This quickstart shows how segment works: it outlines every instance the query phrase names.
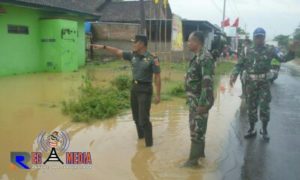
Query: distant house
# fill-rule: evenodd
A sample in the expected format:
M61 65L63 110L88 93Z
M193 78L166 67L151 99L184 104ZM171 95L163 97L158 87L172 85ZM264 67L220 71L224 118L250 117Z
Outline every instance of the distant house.
M104 1L94 0L8 0L0 0L0 76L27 73L36 72L53 71L57 72L74 71L85 63L85 43L84 24L85 20L92 20L99 19L100 14L96 12L96 8L105 2Z
M96 36L100 39L126 40L127 39L132 38L133 35L137 33L140 25L140 1L128 1L114 2L110 0L105 0L107 1L97 8L97 12L101 13L101 17L98 24L94 24L94 28L96 31ZM152 40L161 40L165 39L165 27L167 27L167 37L170 41L172 13L169 3L165 8L161 0L159 4L155 4L153 0L145 0L144 3L146 26L146 32L148 37ZM119 32L117 36L112 36L111 33L117 32L115 31ZM158 34L160 28L161 32L162 33ZM121 26L122 30L119 30Z
M194 31L202 31L205 35L205 46L208 50L212 50L213 41L217 38L215 37L218 36L222 35L221 29L215 25L214 25L207 21L203 20L182 20L183 30L183 38L185 42L187 41L190 33Z
M93 32L95 40L104 42L111 45L116 45L122 48L131 48L122 41L130 40L138 31L140 27L140 1L128 1L114 2L110 0L106 0L97 10L101 15L99 22L93 24ZM157 53L162 52L168 53L171 49L172 19L172 11L169 4L165 7L162 0L159 4L155 4L153 0L145 0L144 3L146 26L146 33L150 41L149 46L150 50ZM186 42L190 33L197 30L204 32L206 36L206 40L205 44L208 49L211 50L214 37L222 31L219 28L207 21L201 20L203 21L188 20L182 19L184 41ZM119 41L115 43L112 41Z

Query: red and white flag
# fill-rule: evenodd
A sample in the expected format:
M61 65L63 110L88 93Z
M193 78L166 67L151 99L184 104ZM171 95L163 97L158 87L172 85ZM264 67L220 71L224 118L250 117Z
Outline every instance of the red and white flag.
M232 25L232 27L238 27L239 25L239 18L237 18Z
M223 22L222 20L221 27L225 27L230 26L230 21L228 17L227 20L226 18Z

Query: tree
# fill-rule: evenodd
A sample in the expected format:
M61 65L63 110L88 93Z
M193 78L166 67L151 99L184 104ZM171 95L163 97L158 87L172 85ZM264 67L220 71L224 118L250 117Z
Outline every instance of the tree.
M237 29L237 33L240 35L244 35L249 36L249 33L247 32L243 29L239 27Z
M237 33L241 35L246 35L245 29L244 31L242 28L238 27L237 29Z
M294 33L294 41L300 41L300 24L298 28L297 27ZM300 57L300 48L299 46L297 50L296 48L296 53L297 57Z
M297 28L296 29L294 33L294 39L296 40L300 40L300 26Z
M273 40L278 42L278 45L283 48L287 49L288 48L289 40L289 35L277 35Z

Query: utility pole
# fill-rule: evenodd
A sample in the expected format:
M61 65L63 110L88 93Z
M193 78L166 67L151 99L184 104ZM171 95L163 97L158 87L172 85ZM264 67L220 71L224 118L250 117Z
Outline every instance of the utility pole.
M226 0L224 0L223 10L223 14L222 23L224 23L225 19L226 5ZM224 30L224 26L222 26L222 30Z
M140 0L140 28L139 33L144 35L146 34L145 25L146 25L145 18L145 13L144 0Z

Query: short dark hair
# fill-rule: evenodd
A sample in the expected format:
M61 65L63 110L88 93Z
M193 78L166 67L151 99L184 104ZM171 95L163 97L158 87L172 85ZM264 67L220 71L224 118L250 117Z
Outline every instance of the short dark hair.
M204 33L200 31L194 31L190 34L192 34L192 37L194 37L200 42L202 43L200 44L204 44L205 38Z
M148 41L147 36L143 35L136 35L134 39L132 40L135 42L142 42L147 48Z

